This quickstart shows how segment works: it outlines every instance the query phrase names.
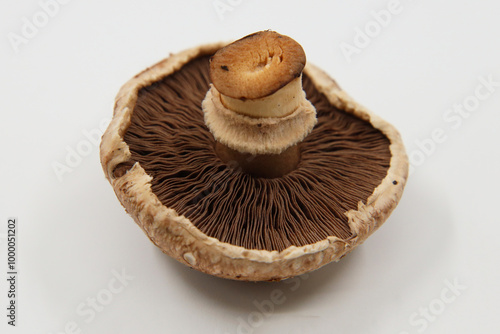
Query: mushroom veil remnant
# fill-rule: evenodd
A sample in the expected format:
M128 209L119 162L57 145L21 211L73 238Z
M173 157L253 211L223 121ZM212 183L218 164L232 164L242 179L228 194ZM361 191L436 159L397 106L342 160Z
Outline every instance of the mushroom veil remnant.
M276 281L314 270L347 254L381 226L396 206L402 194L408 174L408 160L399 134L395 128L354 101L326 74L306 61L305 50L291 38L272 31L260 31L229 44L219 43L199 46L173 55L140 73L123 86L116 99L113 119L102 139L100 150L103 169L119 200L150 239L165 253L193 268L218 277L255 281Z

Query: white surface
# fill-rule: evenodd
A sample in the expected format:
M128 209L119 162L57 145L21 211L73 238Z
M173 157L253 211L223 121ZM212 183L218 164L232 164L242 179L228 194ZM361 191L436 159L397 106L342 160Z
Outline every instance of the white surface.
M1 233L5 233L7 216L18 216L20 227L18 326L14 329L6 325L5 311L0 314L2 333L64 333L73 321L83 333L497 333L500 293L498 197L500 161L499 152L500 86L461 122L442 119L448 109L474 95L480 76L500 83L500 6L498 2L457 0L429 1L401 0L400 12L349 62L340 49L341 42L352 44L358 27L362 29L373 20L370 12L387 8L389 1L292 1L220 0L232 8L219 17L212 1L72 1L60 7L58 12L16 53L8 38L10 32L21 34L24 16L30 19L42 9L36 0L17 2L4 0L0 6L1 81L0 118L1 183L0 204ZM187 268L162 254L147 238L124 211L102 173L96 145L87 146L89 152L59 181L53 169L54 161L64 164L69 150L83 149L87 140L83 131L97 131L102 120L111 117L114 95L129 78L170 53L203 43L231 39L268 28L291 36L303 45L309 61L325 69L353 97L396 126L401 132L412 160L417 166L408 183L402 201L385 225L361 247L337 264L332 264L298 281L275 283L241 283L211 277ZM109 296L105 290L113 279L113 269L134 277L92 320L86 298ZM440 127L444 139L423 160L416 141L425 141ZM262 314L255 304L269 304L276 288L283 293L272 313ZM7 303L5 279L0 280L0 308L4 311ZM466 287L456 295L446 290L446 280ZM427 320L418 313L429 307L438 314ZM1 268L5 268L5 238L0 242ZM240 321L255 325L244 329Z

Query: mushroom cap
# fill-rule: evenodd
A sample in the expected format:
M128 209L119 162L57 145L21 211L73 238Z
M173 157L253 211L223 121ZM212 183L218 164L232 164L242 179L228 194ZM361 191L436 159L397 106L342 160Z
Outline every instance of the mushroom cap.
M212 57L210 63L211 81L221 94L237 99L257 99L271 95L301 75L306 62L305 53L300 44L291 38L272 31L261 31L242 38L220 49Z
M212 55L226 44L218 43L193 48L172 56L149 68L136 76L123 86L116 99L113 119L103 136L100 148L101 163L106 177L113 187L118 199L150 239L154 243L164 252L181 262L200 271L223 278L251 281L277 281L305 273L319 268L333 261L337 261L357 246L382 225L395 207L402 195L408 174L408 161L400 135L394 127L369 111L351 98L329 77L319 69L309 64L304 69L304 74L310 78L318 91L325 96L332 105L348 114L368 122L387 137L391 156L387 174L364 202L360 201L357 207L344 213L353 237L343 239L335 236L329 236L317 242L300 246L290 246L282 250L253 249L221 241L203 232L189 219L182 213L164 205L152 190L152 176L148 174L140 163L132 160L132 154L128 145L124 140L141 89L147 87L180 70L186 64L197 57Z

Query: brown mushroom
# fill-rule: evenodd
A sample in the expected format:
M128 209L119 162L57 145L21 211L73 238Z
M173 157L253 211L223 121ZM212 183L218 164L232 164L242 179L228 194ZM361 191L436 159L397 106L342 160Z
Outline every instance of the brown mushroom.
M200 46L169 57L138 75L124 85L117 96L113 120L103 137L101 145L101 164L121 203L153 242L165 253L200 271L220 277L242 280L280 280L314 270L332 261L336 261L360 244L385 221L401 197L408 173L408 163L403 144L396 129L354 101L322 71L306 62L303 48L291 38L267 30L250 35L228 45L222 43Z

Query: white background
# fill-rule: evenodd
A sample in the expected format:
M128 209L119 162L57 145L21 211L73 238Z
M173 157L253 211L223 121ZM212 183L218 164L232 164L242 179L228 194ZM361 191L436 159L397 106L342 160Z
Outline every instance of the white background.
M499 155L500 87L496 87L465 116L447 111L456 105L478 101L474 96L481 77L500 83L500 4L496 1L443 0L439 1L401 0L399 10L383 27L375 23L373 13L387 8L389 1L290 1L220 0L228 6L225 12L217 11L213 1L72 1L63 5L34 33L17 47L9 40L15 34L21 37L25 20L32 21L43 10L38 1L2 1L0 5L0 127L0 159L1 278L5 275L6 250L5 229L8 216L19 218L19 246L18 327L12 328L6 324L7 286L3 277L0 284L1 333L301 333L497 333L500 325L500 255L498 205L500 159ZM148 66L175 52L204 43L235 39L263 29L272 29L295 38L306 50L308 61L322 67L354 98L396 126L402 134L414 168L400 204L384 226L361 247L336 264L329 265L297 281L274 283L250 283L229 281L202 274L172 260L153 245L123 210L101 170L96 144L90 144L84 132L98 132L100 123L111 116L114 97L123 83ZM132 278L92 318L88 298L110 296L108 283L115 283L113 271L124 272ZM88 154L58 178L53 165L65 165L69 152L84 147ZM275 289L283 293L283 303L264 315L256 305L266 304ZM359 30L371 29L369 40L349 57L340 50L342 45L360 46ZM441 132L439 143L429 143L435 131ZM461 286L455 293L445 290L448 283Z

